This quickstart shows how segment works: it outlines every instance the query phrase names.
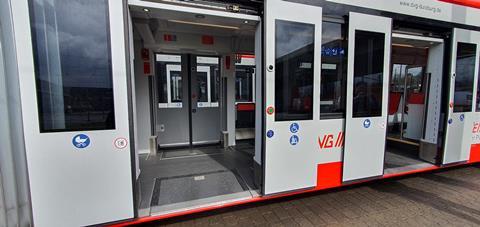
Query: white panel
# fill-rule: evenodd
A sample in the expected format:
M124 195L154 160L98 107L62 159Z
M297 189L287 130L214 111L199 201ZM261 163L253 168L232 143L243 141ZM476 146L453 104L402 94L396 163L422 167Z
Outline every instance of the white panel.
M474 123L478 117L479 113L475 112L477 100L476 94L477 92L477 83L479 71L479 63L478 61L480 53L480 32L454 28L453 32L452 45L450 80L449 101L450 104L454 104L454 95L456 67L457 48L458 42L476 44L476 49L473 92L472 103L472 111L468 112L453 112L453 106L449 105L449 108L447 116L446 131L443 159L443 164L447 164L465 161L469 159L472 140L472 131Z
M118 150L114 145L115 139L120 137L125 138L129 141L129 126L128 109L125 35L124 26L124 10L122 1L109 0L109 9L112 67L116 129L112 130L86 131L80 132L89 135L91 142L90 146L79 150L72 145L72 139L78 132L40 133L34 70L28 1L12 1L17 53L19 61L20 87L22 103L23 115L28 170L34 222L34 226L82 226L133 218L133 200L130 152L130 146Z
M445 1L433 0L377 0L373 1L361 0L326 0L328 1L338 3L351 5L368 8L403 14L425 18L458 23L476 26L480 26L480 11L475 8L452 4Z
M267 70L269 65L275 66L275 20L277 19L311 24L315 26L314 60L313 81L313 120L291 121L287 121L275 122L275 114L266 115L266 130L274 130L274 136L269 138L264 135L265 139L265 193L269 194L306 188L314 187L316 184L316 167L319 154L318 149L318 129L319 108L320 64L322 8L318 7L275 0L266 1L265 34L264 32L265 43L265 77L266 101L265 105L262 109L263 112L270 106L275 107L275 70ZM293 122L298 123L300 129L296 134L299 138L299 143L296 145L291 145L289 141L292 134L289 128ZM291 13L293 12L303 12L301 13Z
M383 175L383 171L385 147L388 99L388 88L390 61L391 35L391 19L389 18L360 14L351 12L349 19L349 39L347 89L347 99L345 137L345 144L343 162L343 181L348 181L377 176ZM376 32L385 34L385 40L383 70L382 111L381 116L375 117L364 117L352 118L353 108L354 65L355 47L355 34L356 30ZM370 121L369 127L364 127L364 121Z

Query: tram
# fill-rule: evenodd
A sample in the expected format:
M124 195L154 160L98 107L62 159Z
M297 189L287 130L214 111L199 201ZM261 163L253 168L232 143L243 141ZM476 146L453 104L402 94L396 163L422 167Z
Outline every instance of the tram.
M175 0L0 0L0 112L1 170L0 226L64 226L107 225L122 226L303 193L345 186L358 183L480 162L480 4L475 1L443 0L243 0L237 1Z

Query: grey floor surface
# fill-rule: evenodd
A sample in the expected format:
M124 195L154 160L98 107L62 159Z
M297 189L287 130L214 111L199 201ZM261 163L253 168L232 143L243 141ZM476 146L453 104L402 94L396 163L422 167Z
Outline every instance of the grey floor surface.
M387 150L385 154L385 174L396 173L404 172L419 169L435 166L432 164L421 160L410 152L404 151L400 149L391 147L387 147Z
M172 150L170 154L160 153L156 155L140 155L140 167L141 171L137 185L139 188L139 212L140 216L145 216L150 215L157 211L167 212L170 209L175 209L186 208L194 203L197 206L203 203L209 203L224 199L236 199L234 195L243 197L248 196L252 196L252 192L257 189L253 182L253 157L251 154L254 148L252 144L244 143L240 143L238 148L243 150L238 150L234 147L225 149L218 146L189 149L183 149Z

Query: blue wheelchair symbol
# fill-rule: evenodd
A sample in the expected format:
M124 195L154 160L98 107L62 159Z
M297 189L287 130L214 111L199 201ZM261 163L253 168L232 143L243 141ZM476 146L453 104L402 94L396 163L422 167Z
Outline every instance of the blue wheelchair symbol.
M293 133L297 133L299 129L299 125L296 123L292 123L290 126L290 131Z
M293 145L297 145L299 142L299 137L296 135L292 135L290 138L290 144Z
M272 138L274 135L274 131L272 130L268 130L267 132L267 136L268 138Z
M87 135L83 134L77 134L79 135L75 135L72 139L72 144L77 148L84 148L88 147L90 143L90 139Z
M363 123L364 128L369 128L371 125L371 121L368 119L366 119Z
M459 118L461 122L462 121L463 121L465 116L463 115L465 114L461 114Z
M453 119L449 119L448 122L448 124L452 124L453 123Z

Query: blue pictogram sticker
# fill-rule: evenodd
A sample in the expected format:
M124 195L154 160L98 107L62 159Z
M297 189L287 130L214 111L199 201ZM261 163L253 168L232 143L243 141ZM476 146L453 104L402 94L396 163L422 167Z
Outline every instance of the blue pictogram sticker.
M267 136L268 138L272 138L274 135L274 131L272 130L268 130L267 132Z
M466 115L462 114L459 116L460 121L463 121L465 116Z
M452 124L453 123L453 119L449 119L448 122L448 124Z
M90 139L87 135L83 134L77 134L79 135L75 135L72 139L72 144L77 148L84 148L88 147L90 143Z
M299 131L299 127L298 123L292 123L290 126L290 131L293 133L297 133Z
M292 135L290 138L290 144L293 145L297 145L299 142L299 137L296 135Z
M369 119L365 119L367 120L364 120L363 124L364 128L369 128L371 125L371 121Z

